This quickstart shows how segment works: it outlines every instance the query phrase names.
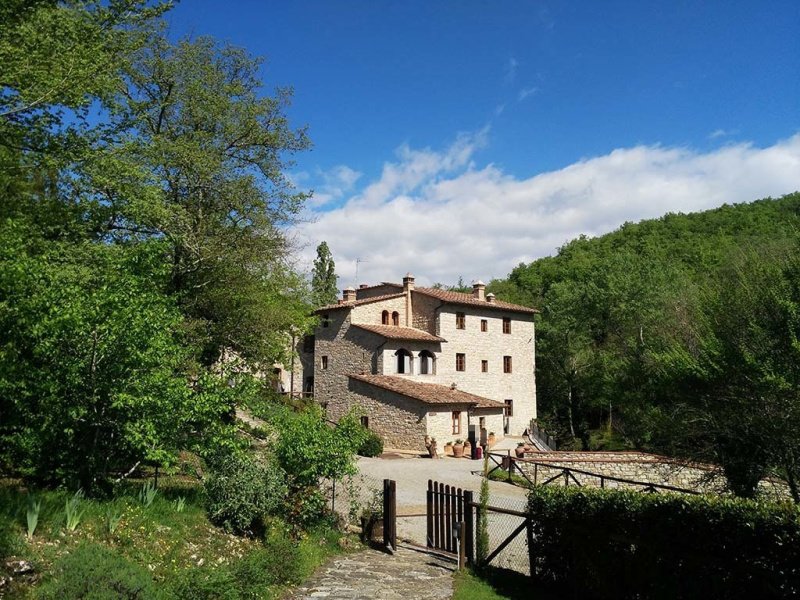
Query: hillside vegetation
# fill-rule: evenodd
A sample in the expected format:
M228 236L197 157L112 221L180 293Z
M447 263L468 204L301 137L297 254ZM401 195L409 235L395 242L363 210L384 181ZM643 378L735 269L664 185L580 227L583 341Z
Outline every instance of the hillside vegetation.
M537 335L537 388L540 418L557 434L562 448L605 449L638 448L721 463L735 490L745 496L754 493L754 481L770 472L788 478L797 499L796 479L800 460L800 268L798 245L800 226L800 194L794 192L779 199L766 199L693 214L673 214L635 224L627 223L612 233L593 239L581 237L562 246L555 255L516 267L506 280L492 281L491 290L504 298L541 309Z

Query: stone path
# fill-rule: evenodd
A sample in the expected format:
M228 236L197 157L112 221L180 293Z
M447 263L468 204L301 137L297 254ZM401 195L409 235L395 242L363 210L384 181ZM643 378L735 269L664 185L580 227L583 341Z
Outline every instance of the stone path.
M318 569L317 573L289 596L291 600L326 598L332 600L447 600L453 595L453 573L456 565L445 559L430 555L412 546L399 543L394 555L371 549L338 557Z

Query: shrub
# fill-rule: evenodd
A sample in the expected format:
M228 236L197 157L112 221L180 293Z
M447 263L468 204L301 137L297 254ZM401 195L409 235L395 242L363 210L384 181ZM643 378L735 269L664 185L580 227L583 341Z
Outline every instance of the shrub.
M529 509L536 541L532 549L534 575L540 580L567 587L570 596L597 598L787 598L800 593L800 512L796 506L768 504L733 498L668 494L649 494L628 490L601 490L537 487L529 495Z
M211 464L211 473L205 483L207 499L207 509L211 520L228 531L251 534L256 529L260 527L264 517L275 512L282 506L287 490L283 471L273 463L266 464L258 462L243 453L216 458Z
M128 600L149 600L157 597L155 585L148 571L100 544L85 543L75 548L71 553L60 558L54 565L52 577L38 588L37 597L42 599L101 600L123 599Z
M168 597L178 600L188 599L197 600L240 600L241 596L236 580L230 568L224 566L207 566L188 569L178 572L167 584Z
M373 457L378 456L383 453L384 444L382 438L377 434L375 432L369 431L366 438L359 448L357 453L362 456L369 457Z
M264 547L251 551L239 560L235 565L234 572L240 592L241 598L254 599L268 597L268 588L275 585L300 583L302 579L300 553L298 543L289 536L271 536Z

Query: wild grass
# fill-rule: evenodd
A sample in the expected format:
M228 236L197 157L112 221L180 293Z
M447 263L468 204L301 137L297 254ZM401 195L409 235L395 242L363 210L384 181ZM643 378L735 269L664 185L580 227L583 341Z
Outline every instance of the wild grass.
M36 588L58 589L59 577L66 579L68 571L76 569L75 562L65 559L77 549L87 546L110 551L121 560L146 570L165 598L173 598L181 583L200 586L192 595L199 598L230 597L236 599L278 596L286 587L309 576L328 557L342 551L339 545L341 534L326 526L307 532L298 540L289 538L291 528L278 519L271 522L268 534L263 540L228 534L208 521L202 485L185 477L162 477L156 494L142 500L143 481L134 481L118 486L113 495L105 499L82 497L60 490L36 490L31 493L17 482L0 481L0 558L11 556L32 562L41 577L34 587L15 579L10 597L33 597ZM35 534L28 539L28 498L34 498L37 505ZM217 584L232 580L236 582L234 591L221 596ZM238 564L252 565L248 571ZM262 573L264 565L273 571ZM81 579L73 573L71 579Z

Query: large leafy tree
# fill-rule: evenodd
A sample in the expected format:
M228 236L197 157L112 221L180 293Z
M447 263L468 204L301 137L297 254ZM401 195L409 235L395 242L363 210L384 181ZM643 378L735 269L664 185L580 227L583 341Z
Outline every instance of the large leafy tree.
M338 297L337 276L335 272L335 263L326 241L322 241L317 248L317 256L313 263L312 284L312 299L315 305L318 306L334 303Z
M258 72L261 63L240 50L203 37L172 44L158 31L150 33L146 43L126 64L123 89L108 105L114 142L111 150L83 167L89 194L107 214L107 235L118 240L155 237L166 241L171 268L169 288L193 326L207 365L218 359L223 349L232 349L255 362L275 359L285 349L285 331L305 324L304 283L290 268L290 245L284 227L292 222L307 194L295 190L284 174L288 156L309 146L304 129L290 129L285 113L291 91L279 89L273 97L263 95Z

